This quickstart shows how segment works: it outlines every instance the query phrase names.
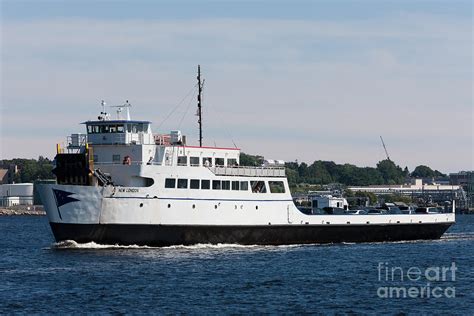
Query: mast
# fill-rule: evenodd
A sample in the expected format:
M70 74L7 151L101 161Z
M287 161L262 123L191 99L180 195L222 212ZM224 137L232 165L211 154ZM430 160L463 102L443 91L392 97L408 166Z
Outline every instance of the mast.
M198 74L197 78L198 82L198 94L197 98L198 104L198 114L199 134L199 144L201 148L202 146L202 106L201 102L202 90L203 84L202 86L201 80L200 65L198 65Z

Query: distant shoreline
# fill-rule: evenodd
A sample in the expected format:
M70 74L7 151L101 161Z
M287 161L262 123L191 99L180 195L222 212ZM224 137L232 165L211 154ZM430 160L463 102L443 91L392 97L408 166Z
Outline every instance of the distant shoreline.
M46 214L42 206L33 206L29 207L25 207L17 208L19 207L11 208L7 208L1 207L0 210L0 216L45 216Z

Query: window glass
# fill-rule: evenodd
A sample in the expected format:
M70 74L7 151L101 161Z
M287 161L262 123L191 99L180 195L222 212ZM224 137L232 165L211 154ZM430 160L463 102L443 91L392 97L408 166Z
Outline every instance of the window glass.
M165 188L175 188L176 184L176 179L172 178L166 178L165 181Z
M188 179L178 179L177 186L178 188L182 189L186 189L188 186Z
M124 125L117 125L117 132L119 133L123 133L124 131Z
M210 189L210 180L201 180L201 189Z
M132 124L126 124L128 134L129 133L133 132L132 131Z
M210 157L207 157L203 158L203 166L206 166L211 167L212 165L212 158Z
M218 166L224 166L224 158L215 158L215 165Z
M116 133L117 129L117 126L115 125L111 125L109 128L109 132L112 133Z
M227 160L227 165L230 166L236 166L237 164L237 160L233 158L231 158Z
M222 181L222 190L230 190L230 181Z
M199 166L199 157L190 157L190 165L193 166Z
M93 126L89 125L87 127L87 131L90 135L92 132L92 127Z
M264 181L250 181L250 183L252 190L253 193L266 193L266 189Z
M178 166L186 166L187 164L187 156L178 156Z
M143 132L143 125L142 123L138 123L137 125L136 123L136 132Z
M137 124L132 124L132 133L137 133L138 129L137 131Z
M144 133L148 132L149 123L148 125L148 123L144 123L143 126L143 132L146 132Z
M94 125L93 128L93 133L100 133L100 126L98 125Z
M284 181L269 181L269 186L271 194L272 193L285 193Z
M249 190L248 189L248 182L246 181L241 181L240 184L240 190L245 191Z
M190 188L193 189L199 189L200 180L196 179L191 179L190 182Z
M240 186L239 184L241 183L238 181L232 181L232 190L239 190Z
M112 158L113 162L121 162L120 157L120 155L114 154Z
M221 181L219 180L213 180L212 182L213 190L220 190L221 188Z

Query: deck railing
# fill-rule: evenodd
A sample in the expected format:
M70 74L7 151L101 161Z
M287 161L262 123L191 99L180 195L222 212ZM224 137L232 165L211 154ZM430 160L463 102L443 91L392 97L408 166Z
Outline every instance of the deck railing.
M212 171L215 175L228 176L237 176L260 177L285 177L285 167L262 167L240 166L212 166L207 168Z
M284 167L263 167L241 166L213 166L207 168L216 175L225 176L236 176L259 177L284 177L286 176ZM157 166L164 165L158 162L153 162L149 163L142 161L131 161L129 165L155 165ZM100 167L100 166L115 165L121 165L124 163L117 161L112 162L95 162L94 165Z

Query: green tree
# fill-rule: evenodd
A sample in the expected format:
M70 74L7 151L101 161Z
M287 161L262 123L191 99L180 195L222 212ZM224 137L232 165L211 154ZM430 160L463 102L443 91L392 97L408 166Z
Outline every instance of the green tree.
M405 178L403 170L400 167L390 160L386 159L388 160L383 160L378 163L377 165L377 169L380 173L383 179L385 185L386 184L401 184L403 183Z
M255 155L251 155L241 152L240 155L240 165L243 166L261 166L263 163L264 158L263 156Z
M424 165L418 165L414 170L411 175L412 177L421 178L425 178L434 177L435 175L434 171L429 167Z
M429 167L424 165L420 165L416 167L412 173L411 176L417 178L429 178L440 177L444 177L445 175L437 170L433 170Z

